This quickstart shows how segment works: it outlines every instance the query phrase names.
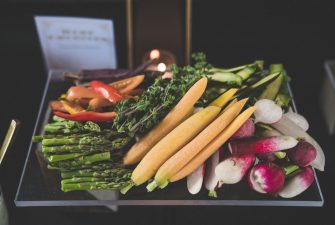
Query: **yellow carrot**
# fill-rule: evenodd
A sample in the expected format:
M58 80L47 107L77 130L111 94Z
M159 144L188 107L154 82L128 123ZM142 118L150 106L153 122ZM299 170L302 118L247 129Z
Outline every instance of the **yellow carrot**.
M224 113L217 118L210 124L199 134L191 141L180 150L176 153L163 164L156 173L154 181L148 185L148 190L151 191L157 186L164 187L168 184L169 179L181 169L189 162L211 141L230 124L233 120L240 112L248 99L243 99L232 106Z
M213 106L217 106L222 108L231 98L236 93L238 89L234 88L232 88L230 89L224 93L208 105Z
M247 119L251 116L255 109L255 105L247 109L243 112L224 130L211 142L195 156L192 160L170 179L170 183L171 182L177 181L187 176L193 171L197 168L203 163L213 154L218 150L220 146L221 146L240 128Z
M235 97L222 111L221 113L224 113L225 112L238 101L237 100Z
M174 129L155 145L145 156L137 166L133 172L131 179L135 185L139 185L145 182L151 178L157 171L162 164L176 152L180 149L191 140L213 120L219 113L221 108L214 106L210 106L196 113L183 122L178 126Z
M192 86L178 103L167 115L163 120L144 136L136 143L132 147L126 154L123 159L123 164L128 165L134 164L140 161L155 144L184 120L189 116L189 112L193 111L193 106L203 94L206 88L207 84L207 78L203 78L198 81Z

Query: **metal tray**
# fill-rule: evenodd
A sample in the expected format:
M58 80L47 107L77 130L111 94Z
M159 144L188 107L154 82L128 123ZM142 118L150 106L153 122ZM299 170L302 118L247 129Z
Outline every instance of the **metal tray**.
M185 179L182 181L170 184L167 188L149 193L145 190L145 185L131 189L126 195L119 194L119 191L74 191L65 193L60 190L60 176L54 171L48 170L39 149L39 144L31 143L29 149L24 168L16 195L15 200L15 204L20 207L41 206L99 206L122 205L222 205L245 206L306 206L321 207L324 203L322 193L318 181L317 176L310 188L300 195L291 199L285 199L270 195L260 194L250 189L245 179L240 183L232 185L224 185L224 187L218 190L218 198L214 199L207 196L208 192L203 188L201 192L196 195L192 195L187 191ZM48 106L48 100L57 99L60 93L65 92L72 83L62 81L62 72L50 72L45 88L39 112L34 131L34 136L43 133L43 127L50 117L51 112ZM294 100L292 106L296 111Z

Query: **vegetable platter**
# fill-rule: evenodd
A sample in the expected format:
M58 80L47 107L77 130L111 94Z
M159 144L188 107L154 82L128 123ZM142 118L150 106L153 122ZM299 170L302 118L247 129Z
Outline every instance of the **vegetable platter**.
M260 60L232 68L221 68L208 63L203 53L194 54L194 64L180 67L173 65L170 71L164 73L145 70L151 61L145 63L134 70L83 70L79 72L51 72L47 82L34 132L15 201L17 206L140 205L220 205L323 206L323 198L315 171L324 171L325 160L322 148L308 133L309 125L305 118L297 113L289 84L290 78L282 64L265 64Z

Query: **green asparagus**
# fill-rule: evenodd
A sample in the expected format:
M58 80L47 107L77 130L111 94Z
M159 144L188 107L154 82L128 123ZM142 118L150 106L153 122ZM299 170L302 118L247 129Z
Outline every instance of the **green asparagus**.
M118 176L122 176L130 172L130 170L118 167L119 166L114 165L114 168L102 170L88 169L75 170L71 171L63 172L62 171L61 176L64 180L65 179L76 177L105 177Z
M46 132L51 133L61 133L66 134L71 133L90 132L100 132L101 130L100 126L92 121L88 121L84 123L68 120L61 120L57 119L55 122L47 124L44 128ZM55 117L53 118L57 118L59 117Z
M110 160L104 161L99 161L94 163L88 164L86 164L70 165L66 167L62 167L61 168L62 164L53 163L49 163L48 165L48 169L54 170L58 170L62 172L72 172L78 170L86 169L90 169L96 171L109 169L114 168L121 168L121 166L119 165L117 165L120 159L118 158L114 159L114 157L113 156Z
M85 156L81 156L77 158L71 159L73 160L68 160L56 162L51 162L49 163L50 167L48 168L66 168L70 169L73 167L75 167L83 165L87 165L91 164L95 162L108 160L112 157L111 156L110 152L102 152L104 153L99 153L91 155Z

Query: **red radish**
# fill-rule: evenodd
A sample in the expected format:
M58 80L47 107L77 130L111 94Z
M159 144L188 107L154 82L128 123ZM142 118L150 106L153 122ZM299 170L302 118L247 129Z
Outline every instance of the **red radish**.
M255 126L253 121L250 117L232 136L230 139L231 140L239 139L242 138L251 137L254 133L255 130Z
M258 159L263 160L261 161L272 162L276 160L277 160L277 158L274 153L275 152L270 152L268 153L260 153L256 155Z
M275 164L270 162L266 162L268 163L263 163L255 165L250 171L248 177L249 183L252 189L258 192L263 193L276 193L281 190L284 185L285 179L285 175L282 169Z
M219 182L219 178L216 176L215 171L216 166L217 166L222 158L222 150L224 149L220 149L212 155L206 162L205 177L205 187L209 192L208 196L217 198L216 189L222 185L223 184Z
M267 99L263 99L259 100L255 103L256 109L254 113L255 119L255 123L261 122L267 124L275 123L275 122L279 121L282 116L283 113L281 107L277 105L274 101Z
M307 120L301 115L297 113L290 111L286 113L285 112L286 117L287 117L297 125L303 129L305 131L307 131L309 127L309 124Z
M258 159L262 160L263 161L272 162L278 159L282 159L286 157L286 152L284 151L275 151L277 152L263 153L259 153L256 155Z
M270 125L280 132L286 135L289 135L295 138L302 138L314 146L317 152L315 160L311 163L311 166L321 171L324 171L325 161L325 156L323 151L319 144L307 133L301 128L293 122L285 115L283 115L281 119L277 122L273 124Z
M280 197L287 198L291 198L296 196L300 194L306 190L310 187L314 180L314 173L311 167L306 167L301 169L303 170L297 174L293 177L286 181L286 183L283 189L278 193Z
M204 165L202 165L199 167L189 175L188 174L187 181L187 185L188 191L192 194L197 194L201 189L203 181L204 173Z
M255 160L255 155L253 154L243 154L245 155L235 156L230 156L218 164L215 169L215 173L217 177L218 177L220 182L229 184L233 184L237 183L242 180L247 171L253 164Z
M316 150L314 146L306 141L302 140L293 148L288 151L288 155L291 161L292 161L296 164L301 167L305 167L309 165L315 160L316 156Z
M298 141L295 139L289 136L278 136L274 137L266 137L258 139L254 139L238 140L228 143L229 151L234 155L252 153L266 153L284 150L289 149L297 145Z

